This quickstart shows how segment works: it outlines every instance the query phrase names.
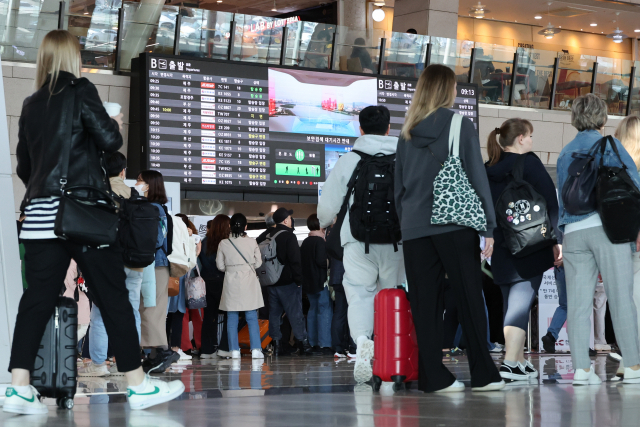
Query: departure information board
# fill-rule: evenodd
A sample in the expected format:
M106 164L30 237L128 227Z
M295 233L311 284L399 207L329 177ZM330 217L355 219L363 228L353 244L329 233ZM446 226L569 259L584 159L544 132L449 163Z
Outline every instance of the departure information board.
M137 107L138 122L133 118L129 147L130 159L135 151L141 167L159 170L167 181L181 182L183 189L207 191L257 191L314 194L318 183L324 181L341 155L349 151L360 134L358 115L368 105L385 105L391 112L391 136L398 136L416 87L417 79L305 70L297 67L274 67L266 65L212 60L195 60L180 56L141 55L138 72L133 74L138 80L132 87L132 110ZM470 118L477 125L478 115L475 85L459 84L454 110Z

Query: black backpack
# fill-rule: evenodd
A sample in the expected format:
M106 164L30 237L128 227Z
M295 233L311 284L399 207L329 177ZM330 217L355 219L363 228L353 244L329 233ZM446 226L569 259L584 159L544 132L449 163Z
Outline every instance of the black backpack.
M135 189L132 189L132 193L129 199L118 197L117 200L120 205L120 217L118 235L120 245L123 251L123 257L124 263L127 267L138 268L144 268L151 264L155 261L155 257L158 232L159 213L157 207L155 206L144 197L140 196Z
M499 197L495 205L497 221L503 232L505 240L504 244L511 254L518 258L526 256L547 247L558 243L548 215L546 200L535 190L533 186L523 179L524 171L524 165L527 155L520 155L516 161L510 174L512 178Z
M609 136L602 139L600 148L601 152L596 187L597 210L602 221L604 231L611 242L617 244L636 241L640 227L640 193L627 172L627 168L623 163L613 137ZM605 149L609 142L622 167L604 166L603 162Z
M355 170L354 202L350 209L350 226L353 237L357 240L365 243L365 253L369 254L369 244L393 244L397 252L397 244L401 239L401 231L399 219L395 207L394 190L395 154L389 155L377 154L373 156L353 150L362 157ZM345 197L350 198L350 190Z

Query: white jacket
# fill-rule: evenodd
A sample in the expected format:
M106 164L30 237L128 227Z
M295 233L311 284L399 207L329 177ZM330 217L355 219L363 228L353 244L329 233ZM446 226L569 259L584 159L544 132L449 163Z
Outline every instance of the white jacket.
M348 183L361 157L356 153L351 152L344 155L339 159L322 188L322 194L317 207L317 214L322 228L326 228L332 224L339 212L348 189ZM394 137L375 135L364 135L356 140L353 149L370 155L380 154L387 155L396 153L398 138ZM341 231L341 242L343 246L356 240L351 234L349 222L349 211L347 211ZM353 195L349 202L349 208L353 203Z

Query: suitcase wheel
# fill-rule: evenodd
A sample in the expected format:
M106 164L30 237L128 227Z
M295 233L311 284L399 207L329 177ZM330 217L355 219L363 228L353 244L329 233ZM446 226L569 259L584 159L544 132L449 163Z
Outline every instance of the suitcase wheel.
M56 400L57 405L60 409L64 409L71 410L74 406L74 401L72 398L64 397L58 397Z

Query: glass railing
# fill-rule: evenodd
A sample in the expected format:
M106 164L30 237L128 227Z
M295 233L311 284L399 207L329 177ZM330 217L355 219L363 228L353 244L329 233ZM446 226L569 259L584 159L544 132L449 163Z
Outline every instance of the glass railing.
M333 41L337 26L332 24L327 24L299 21L287 25L287 35L285 53L283 65L296 66L319 69L328 69L331 62L331 56L333 48Z
M518 57L516 83L514 90L514 95L512 105L523 107L549 109L553 71L556 57L556 53L551 51L547 51L525 48L518 48Z
M231 59L236 61L275 64L279 64L282 45L284 25L279 23L287 22L277 18L254 16L250 15L236 14L234 18L235 24L235 29Z
M370 74L378 73L380 63L381 41L385 35L383 30L358 30L338 25L336 35L336 44L332 61L333 63L333 69L343 71Z
M385 60L382 74L394 76L418 78L425 66L430 37L421 35L392 32L386 41Z
M474 46L474 42L463 40L450 39L438 37L431 37L431 64L440 64L445 65L452 69L455 73L459 82L469 82L471 56L471 52Z
M1 37L0 48L2 61L11 61L35 63L37 58L37 52L41 41L48 32L58 28L59 10L59 2L45 2L30 0L24 0L17 2L0 2L0 12L4 17L4 25L0 26Z
M630 79L631 75L632 61L627 60L598 57L597 60L598 65L597 69L594 93L604 100L607 105L609 114L622 116L626 115L627 104L629 96Z
M222 12L191 8L182 8L180 12L181 16L181 24L179 34L179 54L201 58L228 59L231 25L234 13Z
M513 74L512 70L516 48L492 44L480 43L475 43L474 50L474 65L470 82L478 84L478 90L481 95L481 102L502 105L508 105L510 96ZM526 90L528 83L528 75L516 74L516 89L524 88Z
M0 27L0 52L3 60L36 63L38 47L44 35L56 28L66 29L79 38L83 67L113 69L118 73L131 71L131 61L144 52L168 54L319 69L417 78L428 64L442 64L452 68L460 82L472 82L478 85L479 103L546 109L569 110L576 97L592 92L605 101L610 115L640 114L640 62L572 53L560 54L549 51L378 30L361 30L327 24L222 12L185 7L157 5L116 0L88 5L27 0L16 2L0 2L0 13L6 17L5 25ZM517 63L514 70L514 58L517 54Z
M88 8L71 8L63 19L63 27L77 37L80 41L82 66L86 68L103 68L112 69L115 65L115 56L117 41L119 13L122 3L117 0L110 6L103 4L95 7L91 12Z
M178 6L168 6L146 3L124 2L124 21L122 25L122 44L119 50L121 71L131 71L131 60L138 57L142 52L172 54L174 50L174 45L176 30L176 23L179 10Z
M629 109L630 114L640 115L640 61L634 61L635 72L635 76L632 82L632 88L630 92L629 100L630 104Z
M556 88L553 109L564 110L570 110L573 102L578 97L590 93L593 75L593 70L596 60L596 56L573 54L558 54L559 67L556 79Z

